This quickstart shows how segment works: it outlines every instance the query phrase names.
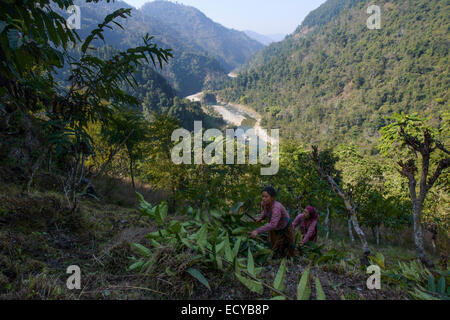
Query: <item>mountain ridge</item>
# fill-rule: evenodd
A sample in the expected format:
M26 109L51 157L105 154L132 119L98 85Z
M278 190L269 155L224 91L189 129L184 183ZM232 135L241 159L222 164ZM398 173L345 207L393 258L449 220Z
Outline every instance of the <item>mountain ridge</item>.
M81 7L81 21L82 27L79 31L81 38L85 38L97 25L102 22L105 16L120 8L131 8L131 17L117 20L123 25L124 30L116 27L112 30L105 30L104 35L106 43L123 50L138 45L142 44L142 37L147 33L154 37L153 41L160 47L171 49L174 56L162 70L156 70L166 78L176 90L178 95L182 97L195 93L203 89L208 83L227 77L227 73L244 62L264 46L249 38L242 32L227 29L223 26L212 33L206 28L201 28L204 38L211 34L216 37L220 36L217 30L228 30L225 32L233 35L237 33L239 37L235 39L224 38L220 46L228 48L225 54L218 54L219 50L213 46L201 45L180 32L180 26L172 25L164 16L158 18L154 13L149 12L149 8L170 6L170 10L167 10L166 15L171 15L176 12L175 18L179 20L181 24L188 24L186 18L193 9L195 13L207 19L209 24L219 25L208 18L197 9L173 3L158 1L149 3L141 9L137 9L122 1L117 1L113 3L91 3L87 4L80 0L74 2ZM94 45L103 46L103 41L95 41ZM179 15L185 14L184 18ZM201 20L200 27L203 26Z
M295 138L306 143L315 143L332 148L336 140L346 143L356 143L363 146L367 152L375 153L379 129L386 124L386 118L396 112L417 113L423 116L430 116L435 124L439 123L439 114L449 105L448 86L449 61L448 54L449 41L447 36L450 7L447 1L431 0L413 0L409 3L393 0L379 2L382 12L382 29L370 31L365 24L369 16L366 11L371 1L347 1L345 6L339 5L334 0L330 0L310 14L314 17L327 17L328 23L321 21L312 22L308 16L295 32L281 42L272 44L261 51L243 68L238 76L225 88L217 93L224 100L250 105L264 115L262 124L267 127L281 128L282 136Z

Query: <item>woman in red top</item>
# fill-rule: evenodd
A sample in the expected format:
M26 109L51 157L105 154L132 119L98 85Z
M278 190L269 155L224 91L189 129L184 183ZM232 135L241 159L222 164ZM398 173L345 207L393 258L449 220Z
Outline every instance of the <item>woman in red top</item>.
M294 230L292 226L288 212L281 203L275 200L276 192L271 186L265 187L262 193L262 201L261 205L262 211L261 216L255 221L260 222L265 218L269 218L269 223L251 232L251 237L254 238L261 233L268 232L269 237L272 247L271 249L278 251L281 255L285 255L287 250L287 256L295 256L296 253L295 246Z
M299 227L300 230L304 236L303 239L299 245L301 246L305 245L309 241L317 242L317 235L318 215L315 209L311 206L307 206L303 212L297 216L293 223L293 228Z

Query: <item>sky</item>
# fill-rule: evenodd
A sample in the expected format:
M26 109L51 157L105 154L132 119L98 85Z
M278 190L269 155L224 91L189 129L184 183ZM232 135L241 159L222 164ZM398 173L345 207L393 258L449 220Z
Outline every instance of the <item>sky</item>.
M177 0L176 2L192 6L203 12L206 16L228 28L240 30L251 30L265 35L278 34L286 35L292 33L301 23L308 13L321 5L327 0ZM123 0L136 8L140 7L150 0Z

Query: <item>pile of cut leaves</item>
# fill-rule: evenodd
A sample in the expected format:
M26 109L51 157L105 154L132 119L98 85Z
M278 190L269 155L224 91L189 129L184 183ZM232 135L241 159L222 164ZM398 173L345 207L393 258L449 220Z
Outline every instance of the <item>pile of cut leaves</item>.
M132 258L133 262L129 269L145 273L153 261L154 249L171 246L180 251L188 248L197 253L189 262L186 272L211 291L209 282L201 271L203 267L214 268L226 273L232 273L234 277L252 292L262 296L265 288L270 291L275 300L294 299L285 293L284 286L287 270L286 259L282 259L273 283L268 283L259 276L264 268L260 266L273 254L271 250L262 246L259 241L250 238L247 233L256 227L256 223L247 221L241 223L245 216L238 213L242 211L242 203L233 206L228 213L218 208L206 210L187 208L181 216L189 218L184 221L180 219L167 217L168 204L164 202L153 206L144 200L143 196L137 193L140 203L140 214L157 222L160 229L145 236L150 240L152 248L148 248L140 244L134 243L135 250L139 256ZM308 300L311 296L311 280L310 267L307 267L301 276L297 289L297 299ZM322 300L326 298L318 277L315 280L316 299Z

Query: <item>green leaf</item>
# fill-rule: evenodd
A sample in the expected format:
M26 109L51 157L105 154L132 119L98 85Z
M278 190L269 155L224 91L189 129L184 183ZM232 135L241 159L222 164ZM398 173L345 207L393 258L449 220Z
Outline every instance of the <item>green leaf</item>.
M151 239L150 241L153 246L157 248L162 246L161 245L158 241L155 240L155 239Z
M233 228L232 234L235 235L246 235L249 229L246 227L239 227L234 229Z
M199 270L194 268L190 268L186 270L186 271L195 278L207 288L210 290L211 290L210 286L207 280Z
M369 258L372 262L373 263L377 264L380 268L385 269L385 258L384 256L381 252L377 252L375 256L370 256Z
M420 300L439 300L439 299L427 293L422 291L417 288L414 288L414 291L409 291L409 292L415 299Z
M233 248L233 259L237 256L239 252L240 246L242 240L241 237L238 237Z
M243 276L236 272L235 274L238 280L242 283L250 290L261 295L262 295L264 290L262 284L259 282L252 279L249 279Z
M433 276L430 276L428 280L428 291L435 292L436 292L436 289L435 280Z
M273 297L269 300L286 300L286 297L284 296L276 296L274 297Z
M216 262L219 269L219 270L223 270L223 266L222 257L218 254L220 253L217 253L216 258Z
M437 292L441 295L445 295L445 283L446 285L445 279L444 277L440 277L440 278L437 284Z
M151 256L152 254L151 250L147 248L142 245L137 243L132 243L133 246L140 255L147 257Z
M145 200L143 196L143 195L138 192L136 192L136 195L139 201L141 202L145 202Z
M286 258L284 258L281 263L274 281L274 285L273 283L274 288L280 291L283 291L284 289L284 285L286 273Z
M4 21L0 21L0 34L2 33L8 24L9 23L7 23Z
M181 238L181 242L187 247L191 249L196 250L196 247L191 243L187 240L183 238Z
M194 219L197 221L201 221L201 209L197 209L195 213L195 215Z
M216 244L216 254L220 253L225 247L225 240L221 242L222 243Z
M326 300L326 297L322 287L320 281L318 277L315 278L316 296L316 300Z
M248 248L248 254L247 269L248 273L256 277L254 263L253 255L252 254L250 248Z
M225 250L225 258L228 262L232 263L233 261L233 255L230 244L228 234L225 238L225 242L224 246Z
M143 266L144 262L145 261L140 260L134 263L130 266L129 266L128 270L131 271L136 269L140 269Z
M169 225L169 229L171 233L175 234L179 234L182 228L182 224L178 221L171 221L171 223Z
M298 285L297 292L297 300L309 300L311 292L310 284L309 283L310 267L308 267L304 272L302 275Z
M22 45L23 44L22 37L19 31L15 29L11 29L7 32L7 36L9 43L9 45L12 50L16 50L20 48Z
M167 203L163 202L158 206L159 210L159 221L161 225L164 224L166 217L167 217L168 207Z
M257 257L271 254L272 252L273 251L268 248L260 248L262 249L258 249L255 253L255 257Z
M195 238L197 243L202 250L205 248L208 242L207 243L208 230L208 226L207 224L203 224L199 231L195 234Z
M172 277L176 275L176 273L170 270L170 269L169 265L167 268L166 266L165 272L168 276Z

